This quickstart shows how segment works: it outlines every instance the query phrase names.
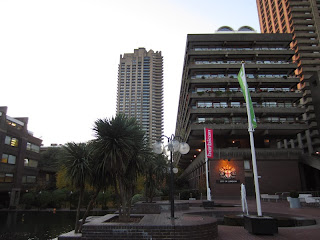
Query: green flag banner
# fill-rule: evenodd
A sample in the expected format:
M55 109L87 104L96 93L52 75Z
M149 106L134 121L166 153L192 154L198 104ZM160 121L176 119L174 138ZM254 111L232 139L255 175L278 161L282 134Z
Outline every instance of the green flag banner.
M238 74L238 80L243 93L246 103L249 103L250 115L251 119L250 120L253 128L254 130L257 126L257 124L255 114L253 108L252 102L249 91L248 86L246 81L244 65L242 63L242 66ZM248 99L247 101L246 93L247 92ZM248 115L249 117L249 113L247 113Z

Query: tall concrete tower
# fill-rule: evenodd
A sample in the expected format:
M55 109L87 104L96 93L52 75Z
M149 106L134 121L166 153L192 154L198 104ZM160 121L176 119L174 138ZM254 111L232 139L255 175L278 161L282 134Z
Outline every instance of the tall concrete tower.
M163 59L160 51L155 52L152 50L146 51L145 48L134 49L134 53L126 53L122 56L121 54L118 75L117 104L117 113L123 113L127 116L136 118L149 138L151 144L152 143L163 134Z
M320 139L319 135L320 119L320 95L318 94L320 90L320 47L319 43L320 25L320 0L277 0L273 1L267 0L257 0L257 5L261 31L263 33L291 33L293 41L291 46L296 52L292 59L299 65L295 73L300 77L300 83L298 87L303 93L303 97L301 101L305 108L304 120L308 123L309 127L307 131L303 134L299 134L296 143L300 147L310 155L320 155Z
M296 139L292 142L295 146L304 149L304 154L301 160L301 169L302 179L306 179L302 183L303 190L319 189L320 183L320 163L319 159L320 155L320 94L319 96L320 88L320 0L256 0L257 4L261 31L263 33L292 33L292 42L291 47L295 52L293 59L297 64L298 67L294 73L299 76L300 80L297 88L304 94L300 101L304 110L303 119L308 125L308 130L298 134Z

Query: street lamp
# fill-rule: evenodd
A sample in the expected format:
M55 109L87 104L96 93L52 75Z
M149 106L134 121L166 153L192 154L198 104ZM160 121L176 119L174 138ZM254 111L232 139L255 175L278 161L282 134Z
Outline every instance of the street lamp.
M168 143L167 147L170 152L170 193L171 213L171 219L174 219L174 184L173 163L173 152L179 152L182 154L186 154L189 152L190 148L188 144L184 142L180 142L174 138L176 138L176 136L172 134L170 138L164 135L160 137L160 140L164 137L168 139ZM162 154L165 149L164 149L163 145L160 141L156 141L153 146L153 151L157 154Z

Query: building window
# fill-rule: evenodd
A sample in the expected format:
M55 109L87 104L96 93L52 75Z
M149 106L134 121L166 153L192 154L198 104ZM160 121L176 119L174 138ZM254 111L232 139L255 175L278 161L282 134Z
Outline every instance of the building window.
M18 139L14 137L8 136L6 136L5 140L5 144L9 145L13 147L18 147Z
M244 169L246 170L250 170L250 161L246 160L244 160Z
M46 174L46 182L49 182L50 180L50 175L48 174Z
M40 151L40 147L36 145L29 142L27 144L27 150L39 153Z
M240 103L241 102L231 102L231 107L233 108L237 108L241 106Z
M7 154L2 154L2 158L1 162L4 163L10 164L14 165L16 162L16 156Z
M36 181L36 176L23 176L22 179L22 183L35 183Z
M6 121L8 125L12 126L13 127L18 129L19 130L23 129L22 128L22 126L18 124L7 119Z
M11 173L0 173L0 183L12 183L13 181L13 174Z
M38 166L38 161L30 159L25 158L24 161L24 166L29 167L37 168L36 167Z

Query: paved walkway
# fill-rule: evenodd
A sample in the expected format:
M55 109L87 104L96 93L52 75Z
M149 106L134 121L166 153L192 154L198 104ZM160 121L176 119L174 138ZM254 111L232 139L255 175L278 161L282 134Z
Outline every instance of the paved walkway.
M299 216L303 217L316 219L317 223L318 224L310 226L302 227L285 227L278 228L279 233L272 236L264 235L253 235L249 233L242 227L230 226L218 225L218 240L234 240L232 239L240 240L263 239L277 239L300 240L320 240L320 208L318 207L303 206L299 209L290 209L288 201L280 201L276 202L272 201L273 202L262 202L262 211L263 215L267 215L267 213L271 213L286 214L294 216ZM248 204L249 214L253 214L256 210L256 204L255 200L248 200ZM240 200L221 200L217 199L214 203L228 203L241 204ZM228 211L227 208L221 208L221 212L222 211ZM214 211L219 210L220 208L215 208ZM234 208L228 209L231 211L235 210Z

